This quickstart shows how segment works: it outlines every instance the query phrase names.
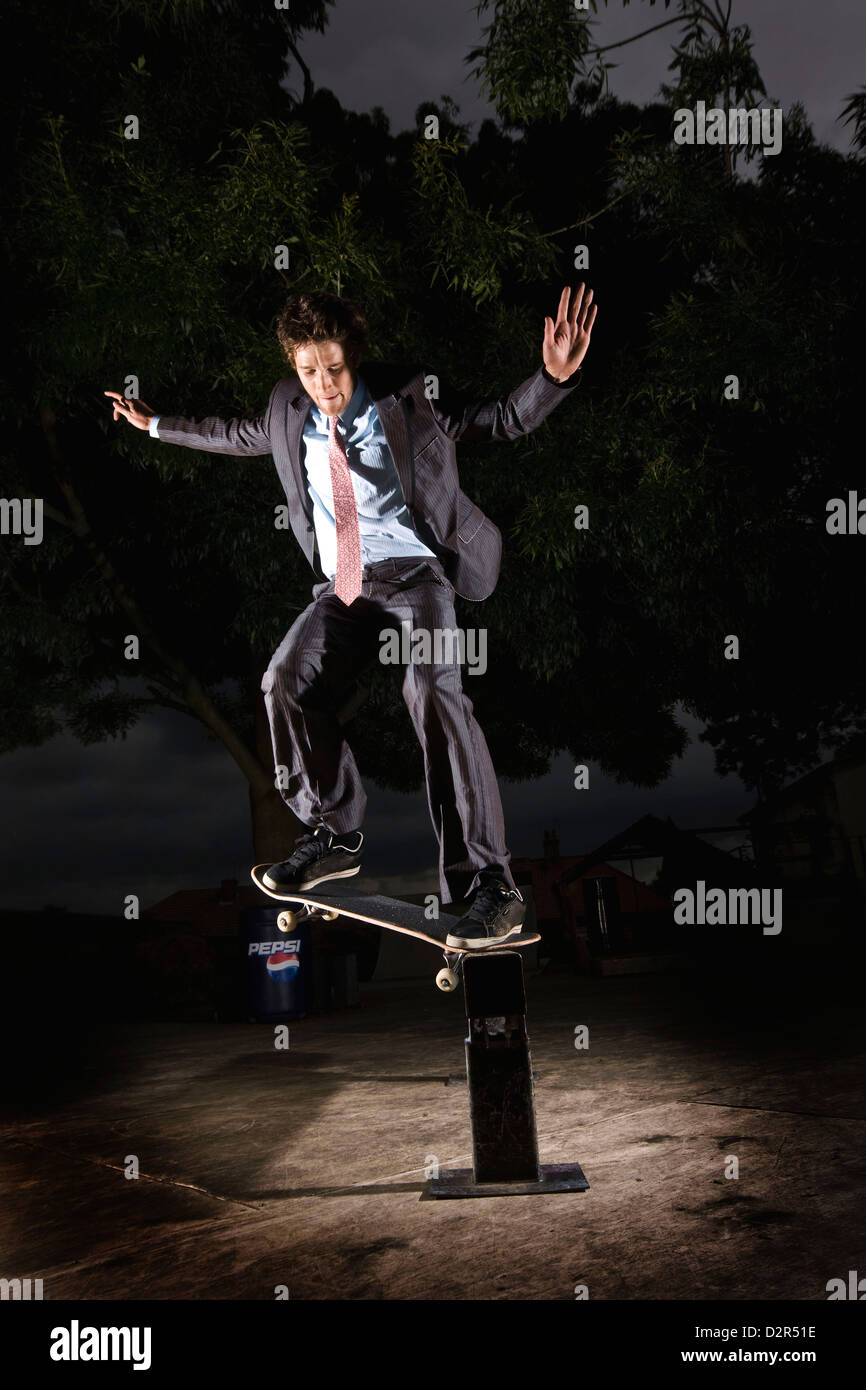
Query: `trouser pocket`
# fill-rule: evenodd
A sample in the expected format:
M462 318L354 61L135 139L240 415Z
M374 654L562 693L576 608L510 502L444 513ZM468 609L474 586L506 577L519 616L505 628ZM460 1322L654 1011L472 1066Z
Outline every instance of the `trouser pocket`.
M395 573L383 575L380 582L402 587L409 587L418 583L432 580L444 587L448 587L447 582L427 559L421 559L417 563L407 567Z

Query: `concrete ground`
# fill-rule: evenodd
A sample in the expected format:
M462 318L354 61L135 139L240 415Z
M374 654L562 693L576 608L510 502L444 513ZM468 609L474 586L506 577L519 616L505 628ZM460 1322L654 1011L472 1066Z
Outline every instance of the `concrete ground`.
M464 1070L462 994L440 995L430 980L364 985L361 1007L292 1023L288 1051L275 1051L272 1027L260 1024L157 1023L91 1026L45 1044L38 1060L17 1057L18 1098L3 1120L0 1275L43 1279L45 1299L271 1299L282 1284L292 1300L571 1300L582 1284L593 1300L827 1299L826 1282L864 1265L864 1084L862 1008L848 968L829 966L822 974L735 984L708 973L602 979L548 971L526 979L541 1162L579 1161L591 1186L586 1193L421 1202L426 1165L471 1166L466 1084L446 1083ZM589 1049L574 1048L574 1029L589 1025ZM141 1176L124 1176L132 1155Z

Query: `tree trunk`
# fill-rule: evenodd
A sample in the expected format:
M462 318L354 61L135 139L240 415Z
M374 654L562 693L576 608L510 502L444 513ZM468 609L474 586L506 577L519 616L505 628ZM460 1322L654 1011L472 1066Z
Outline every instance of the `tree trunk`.
M254 856L254 863L274 863L289 856L295 839L307 829L291 812L274 786L272 773L270 788L264 793L250 784L249 792ZM255 692L255 722L256 750L263 768L273 768L273 750L263 694L260 689Z
M314 86L309 67L302 57L296 45L291 38L288 41L288 47L302 71L304 86L303 100L302 104L308 105L312 98L314 90Z
M252 828L254 863L273 863L287 858L291 852L295 839L307 829L293 815L274 788L264 796L258 795L251 786L249 793Z

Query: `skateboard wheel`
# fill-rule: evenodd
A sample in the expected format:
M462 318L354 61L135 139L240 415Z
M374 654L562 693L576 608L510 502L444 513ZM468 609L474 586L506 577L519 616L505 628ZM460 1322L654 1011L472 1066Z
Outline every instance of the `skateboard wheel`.
M458 976L451 968L443 968L438 973L436 977L436 984L439 989L445 992L451 992L456 989L458 982Z
M339 915L339 912L335 910L323 910L321 913L321 917L323 921L330 922L338 919Z
M296 914L290 910L283 910L278 913L277 922L278 929L282 932L288 932L294 930L297 923Z

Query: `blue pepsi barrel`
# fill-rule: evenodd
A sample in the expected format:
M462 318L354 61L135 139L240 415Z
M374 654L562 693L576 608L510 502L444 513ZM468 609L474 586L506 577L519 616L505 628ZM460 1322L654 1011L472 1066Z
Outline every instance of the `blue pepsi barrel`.
M311 972L309 924L300 925L285 934L276 926L280 908L257 907L244 909L242 913L242 930L247 969L249 1009L250 1017L260 1021L283 1021L303 1017L309 1005Z

